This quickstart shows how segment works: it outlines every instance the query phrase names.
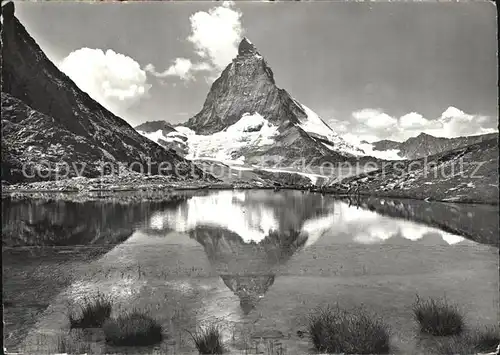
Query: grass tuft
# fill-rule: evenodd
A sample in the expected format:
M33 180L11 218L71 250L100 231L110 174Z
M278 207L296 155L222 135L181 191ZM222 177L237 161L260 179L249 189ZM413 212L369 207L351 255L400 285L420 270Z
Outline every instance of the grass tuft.
M223 354L225 350L225 347L223 343L222 330L220 326L216 324L212 324L204 327L201 327L194 333L189 332L194 342L199 354Z
M329 307L318 309L309 316L309 337L317 351L332 353L361 354L387 354L390 350L390 336L388 326L380 320L373 317L360 308L350 312L343 310L338 307Z
M456 305L449 304L446 299L437 299L430 298L426 300L422 300L418 296L412 307L415 319L419 324L421 332L437 336L447 336L460 334L464 329L464 317L463 315Z
M81 306L81 314L76 317L73 313L69 315L70 327L73 328L97 328L102 326L106 320L110 317L112 309L112 299L99 293L92 297L88 297L84 298L84 302Z
M136 310L129 313L118 317L114 319L109 319L104 323L103 328L106 342L113 345L122 346L143 346L152 345L161 342L163 338L161 325L157 323L157 321L147 315Z
M475 347L478 351L487 352L495 350L499 346L500 342L500 327L484 327L483 329L477 330L474 332L472 337Z
M454 336L438 342L437 353L447 355L466 355L489 352L494 352L497 347L500 343L500 329L497 327L486 327L484 328L465 333L459 336Z

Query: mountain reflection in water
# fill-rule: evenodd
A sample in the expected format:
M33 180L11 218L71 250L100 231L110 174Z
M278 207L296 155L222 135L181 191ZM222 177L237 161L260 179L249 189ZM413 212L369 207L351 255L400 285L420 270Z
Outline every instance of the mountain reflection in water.
M298 191L282 191L278 193L267 191L247 191L241 192L221 191L203 196L194 196L173 208L154 214L148 223L148 230L156 230L156 234L172 229L187 234L202 245L212 266L230 290L239 297L242 310L246 314L252 310L274 282L277 275L291 257L302 248L327 241L336 243L373 244L381 243L408 244L417 243L431 246L473 243L460 236L431 227L406 220L383 216L370 209L364 209L344 201L336 200L332 197Z
M203 246L210 262L227 287L239 297L242 310L247 315L274 282L276 274L295 252L306 245L309 234L320 234L332 224L323 222L333 212L335 201L324 199L320 194L304 194L299 191L288 191L277 193L262 190L241 192L223 191L205 196L194 196L175 209L155 214L151 219L148 229L167 229L172 228L180 232L184 232Z
M391 314L394 301L401 307L411 307L405 303L421 290L438 298L445 292L462 304L482 304L475 318L496 322L489 308L498 301L494 284L483 280L494 279L498 269L498 206L443 203L409 200L362 198L351 201L335 196L288 190L274 192L269 190L221 191L206 190L193 192L175 192L144 197L137 193L90 200L66 195L59 199L45 194L43 198L31 199L16 196L2 199L2 233L4 277L4 299L20 305L7 307L7 331L11 334L10 345L17 344L29 328L36 324L33 336L46 329L59 329L67 319L63 312L44 312L48 305L53 309L66 309L66 299L75 300L97 290L116 298L118 303L132 309L156 309L160 321L170 324L171 314L179 314L179 330L207 320L220 319L244 328L253 327L285 330L308 309L333 299L347 305L364 304Z

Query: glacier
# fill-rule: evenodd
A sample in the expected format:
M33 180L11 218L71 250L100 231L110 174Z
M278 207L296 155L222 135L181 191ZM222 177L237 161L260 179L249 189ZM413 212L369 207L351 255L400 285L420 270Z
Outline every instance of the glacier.
M238 152L243 148L250 148L271 145L275 142L273 138L278 135L278 127L272 124L258 113L246 113L235 123L222 131L209 135L199 135L189 128L182 126L176 126L175 129L186 137L189 148L188 154L185 158L190 160L201 159L212 159L230 165L243 165L245 161L245 157Z

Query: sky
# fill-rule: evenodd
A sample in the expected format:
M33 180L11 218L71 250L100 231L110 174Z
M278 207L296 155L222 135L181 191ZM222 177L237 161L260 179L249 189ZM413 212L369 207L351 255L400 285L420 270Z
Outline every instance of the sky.
M496 9L491 2L415 2L411 3L321 2L142 2L117 3L48 2L16 2L16 15L52 61L92 97L134 126L147 121L160 120L181 124L200 111L212 83L236 54L239 41L244 35L256 46L274 72L277 85L285 89L296 99L312 109L337 132L350 141L389 139L401 141L424 132L438 136L451 137L495 132L498 126L497 87Z

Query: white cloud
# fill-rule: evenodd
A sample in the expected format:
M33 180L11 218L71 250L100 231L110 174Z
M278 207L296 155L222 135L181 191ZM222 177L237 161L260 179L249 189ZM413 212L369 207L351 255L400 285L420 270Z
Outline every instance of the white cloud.
M151 85L147 83L147 78L146 73L135 60L125 55L109 50L105 52L100 49L82 48L72 52L59 63L59 69L71 78L79 88L88 93L91 97L116 114L122 112L139 100L147 95Z
M399 123L401 128L409 129L413 129L426 128L433 124L433 123L425 118L420 114L415 112L411 112L400 117L399 119Z
M488 125L489 118L485 116L468 114L457 108L450 106L443 112L438 120L441 126L436 129L428 130L426 133L432 134L441 137L453 137L474 135L497 132L497 130L490 127L484 127Z
M445 120L454 119L452 118L458 117L462 117L468 120L470 120L474 117L471 115L469 115L462 111L454 107L450 106L441 114L441 118Z
M379 109L371 109L369 108L356 111L352 113L353 120L347 124L351 141L358 140L364 140L371 142L383 139L389 139L397 141L403 141L411 137L415 137L422 132L436 136L449 138L482 134L496 132L497 130L493 123L494 119L486 116L469 114L455 107L448 107L440 116L434 119L429 119L416 112L411 112L398 118L393 117ZM370 148L364 147L365 150Z
M242 25L240 20L242 15L239 11L233 9L234 2L224 2L222 5L211 9L207 12L201 11L194 14L190 17L191 27L192 32L188 39L194 45L196 52L200 57L208 60L215 68L222 69L230 63L232 59L236 56L238 45L243 33Z
M210 65L206 63L201 63L193 64L190 59L182 58L176 58L173 63L168 69L163 72L157 72L152 64L148 64L144 69L153 75L161 78L171 76L177 76L181 79L187 81L194 80L193 72L200 71L209 71L212 69Z
M208 82L212 81L219 75L223 68L227 66L237 54L238 46L244 32L242 27L241 20L242 13L233 8L235 2L229 1L225 1L221 5L214 7L207 11L199 11L190 16L191 32L187 39L194 47L194 53L197 58L198 62L194 63L189 59L183 58L176 58L171 66L162 73L156 72L150 63L145 69L152 74L159 77L176 76L185 81L194 80L194 73L198 71L203 71L208 72L204 79Z
M396 124L397 120L385 113L380 110L376 109L365 109L353 112L352 116L361 123L365 125L370 128L380 129L384 129L392 126Z

